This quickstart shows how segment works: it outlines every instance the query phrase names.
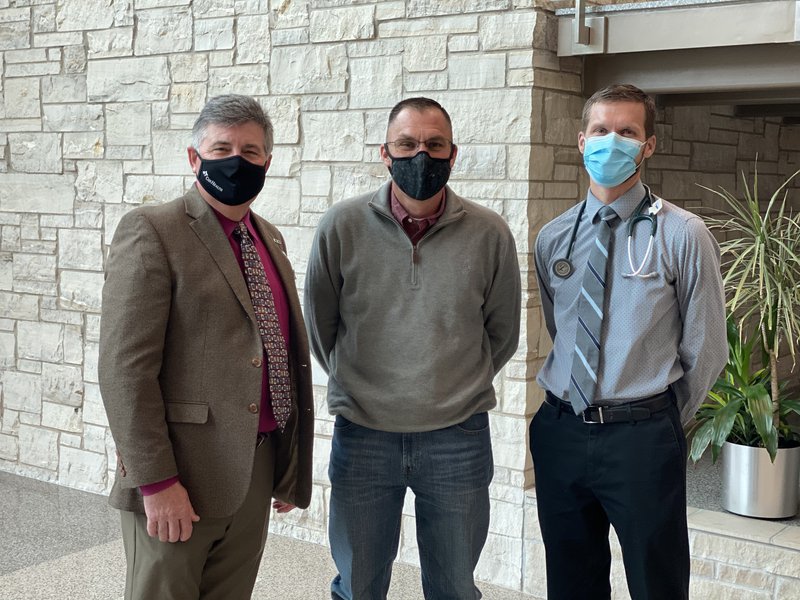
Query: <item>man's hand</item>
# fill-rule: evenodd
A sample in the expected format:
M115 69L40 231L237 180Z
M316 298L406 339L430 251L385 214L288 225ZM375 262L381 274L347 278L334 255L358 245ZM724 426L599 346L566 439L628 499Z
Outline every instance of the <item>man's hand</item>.
M272 502L272 508L276 510L279 513L287 513L295 509L297 507L294 505L277 500Z
M185 488L178 482L155 494L148 496L144 496L144 506L147 519L147 532L150 537L158 537L161 542L169 542L186 541L191 537L194 523L201 519L194 511Z

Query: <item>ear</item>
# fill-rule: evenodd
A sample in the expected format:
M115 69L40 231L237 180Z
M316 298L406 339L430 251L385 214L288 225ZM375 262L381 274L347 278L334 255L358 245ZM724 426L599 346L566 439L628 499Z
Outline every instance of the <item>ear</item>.
M653 135L645 141L643 157L646 159L651 157L654 153L656 149L657 143L656 137L657 136Z
M452 151L450 161L450 168L452 169L454 165L458 152L458 147L455 143L452 146Z
M194 174L197 175L201 164L201 160L197 152L194 147L190 146L187 149L187 153L190 166Z
M385 146L385 144L381 144L379 150L380 156L382 161L387 168L391 170L392 160L389 156Z
M584 152L585 144L586 139L584 134L581 130L578 135L578 148L581 154L585 153Z
M265 174L267 173L271 164L273 156L274 155L270 154L266 161L264 168Z

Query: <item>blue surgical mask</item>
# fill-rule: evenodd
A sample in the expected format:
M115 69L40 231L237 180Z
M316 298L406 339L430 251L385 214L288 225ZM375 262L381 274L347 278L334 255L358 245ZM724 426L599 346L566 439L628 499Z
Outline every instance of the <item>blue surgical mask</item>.
M603 187L611 188L621 184L633 175L639 167L635 161L644 143L634 139L627 138L612 132L606 135L586 137L583 155L584 165L592 180Z

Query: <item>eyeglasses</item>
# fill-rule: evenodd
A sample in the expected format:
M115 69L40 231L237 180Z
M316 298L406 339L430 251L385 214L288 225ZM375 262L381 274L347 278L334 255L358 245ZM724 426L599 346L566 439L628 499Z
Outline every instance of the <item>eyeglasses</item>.
M431 155L448 156L452 153L453 144L451 140L436 137L426 140L418 140L411 138L401 138L394 141L387 141L386 145L392 147L396 155L401 156L407 156L416 154L423 145Z

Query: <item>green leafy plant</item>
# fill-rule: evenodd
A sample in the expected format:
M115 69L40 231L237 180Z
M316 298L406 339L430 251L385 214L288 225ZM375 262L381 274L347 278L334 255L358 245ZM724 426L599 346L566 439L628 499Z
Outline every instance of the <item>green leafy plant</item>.
M799 174L799 170L786 179L771 196L765 207L760 204L758 192L758 173L756 166L752 188L743 173L745 196L741 200L723 188L719 190L704 188L721 198L726 206L722 217L714 216L706 219L711 229L721 230L732 236L720 243L725 290L727 298L729 360L724 372L697 413L690 455L696 462L710 444L714 461L725 441L766 448L773 462L779 446L800 442L800 434L788 423L791 412L800 415L800 400L791 398L779 380L778 364L782 352L789 352L794 370L800 337L800 216L793 215L788 206L788 184ZM754 334L743 337L743 331L752 326ZM760 362L760 368L752 369L753 362Z

